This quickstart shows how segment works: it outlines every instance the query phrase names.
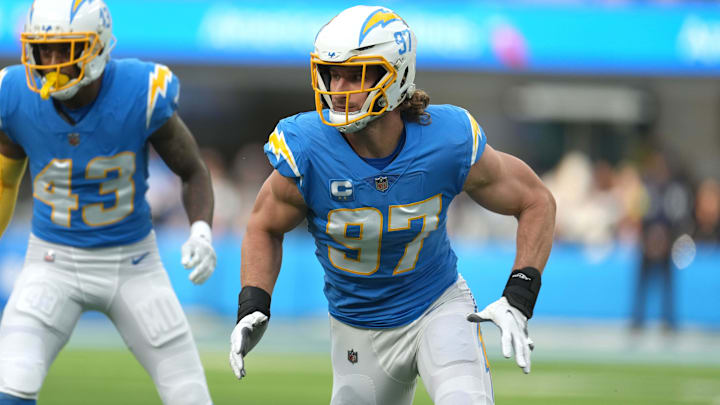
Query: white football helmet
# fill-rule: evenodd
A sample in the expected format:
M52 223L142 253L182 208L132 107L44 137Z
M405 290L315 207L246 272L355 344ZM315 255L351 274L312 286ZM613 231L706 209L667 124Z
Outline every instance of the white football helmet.
M394 12L386 8L377 6L355 6L342 11L321 29L315 38L314 51L311 55L311 75L317 111L325 124L335 127L342 132L352 133L362 129L370 122L383 114L396 108L415 91L414 81L416 69L415 65L416 53L416 37L404 20ZM372 88L349 91L330 91L329 66L363 66L363 76L369 66L379 66L386 72ZM345 111L333 111L331 95L345 95L347 101L353 93L369 93L360 111L350 112L346 106ZM330 107L328 123L323 114L324 104Z
M45 100L51 96L60 100L72 99L80 88L87 85L100 77L103 72L116 41L112 34L112 20L108 9L103 0L35 0L29 11L24 29L21 35L22 49L22 62L25 66L28 86L33 91L39 93ZM43 44L64 44L68 46L69 58L67 62L44 65L39 65L38 46ZM78 77L71 78L61 73L61 68L76 65L80 70ZM38 80L42 85L38 87Z

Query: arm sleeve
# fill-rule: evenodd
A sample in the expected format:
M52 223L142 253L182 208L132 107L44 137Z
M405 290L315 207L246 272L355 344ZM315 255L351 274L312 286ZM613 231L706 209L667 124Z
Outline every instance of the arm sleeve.
M148 137L167 122L177 110L180 92L180 84L179 80L166 65L155 64L153 69L148 73L147 90L146 125L146 137Z
M0 237L4 232L12 217L18 194L18 190L24 173L27 166L27 158L19 159L9 159L0 153Z

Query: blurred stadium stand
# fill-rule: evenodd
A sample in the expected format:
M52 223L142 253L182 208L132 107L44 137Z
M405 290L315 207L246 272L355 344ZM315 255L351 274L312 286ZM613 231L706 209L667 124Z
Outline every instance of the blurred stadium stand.
M667 202L690 218L674 238L676 312L679 328L720 329L720 313L699 308L719 308L720 200L717 183L720 177L720 4L713 2L648 1L467 1L445 2L392 0L386 3L406 19L418 36L418 86L428 91L433 103L451 103L465 107L479 120L494 147L523 158L546 180L559 201L557 243L552 253L536 313L539 321L586 320L629 322L640 255L639 242L642 220L651 205L643 183L649 155L658 150L666 155L673 177L691 191L685 200ZM214 178L217 201L215 227L219 266L207 285L192 287L179 263L179 248L187 225L180 204L178 183L160 161L152 167L150 195L165 263L182 303L225 317L233 316L239 284L240 240L252 201L269 170L261 146L279 118L315 108L309 80L309 55L316 30L337 12L353 3L347 1L279 2L132 0L106 0L113 15L118 43L114 57L136 57L168 64L183 83L179 112L197 137ZM460 268L482 306L499 294L512 261L515 220L487 213L461 196L453 205L449 224L460 259ZM273 301L273 314L279 317L324 316L326 303L322 293L323 273L311 253L314 245L302 227L288 237L284 266ZM0 243L0 307L4 302L23 261L32 199L27 175L12 226ZM30 0L2 0L0 7L0 67L19 62L19 32ZM649 306L651 320L658 317L659 304Z

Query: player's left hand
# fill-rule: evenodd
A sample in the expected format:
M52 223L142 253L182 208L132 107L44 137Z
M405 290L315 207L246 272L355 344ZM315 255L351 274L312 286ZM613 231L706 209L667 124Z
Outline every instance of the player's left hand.
M210 226L204 221L197 221L192 224L189 238L181 248L182 257L181 262L186 269L194 269L188 277L191 282L198 285L203 283L213 274L216 264L216 255L212 245L212 239Z
M244 363L244 358L248 353L259 341L263 335L268 325L269 317L259 311L256 311L243 317L237 324L232 333L231 338L230 365L235 375L238 379L242 379L246 374Z
M472 313L467 316L467 321L476 322L491 321L497 325L501 331L501 339L502 351L505 358L511 357L514 350L517 364L526 374L530 372L531 364L530 356L531 352L534 348L534 343L528 334L527 325L527 317L516 308L509 304L506 298L503 297L492 303L480 312Z

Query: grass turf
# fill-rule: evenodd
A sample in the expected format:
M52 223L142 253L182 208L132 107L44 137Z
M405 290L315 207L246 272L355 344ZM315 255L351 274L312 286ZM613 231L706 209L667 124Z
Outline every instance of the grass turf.
M654 364L649 365L559 362L534 362L532 374L524 376L511 360L497 359L491 362L496 402L501 405L572 404L720 404L720 367L664 365ZM201 354L215 405L234 404L252 405L259 404L328 404L331 391L331 373L328 355L273 354L253 353L248 359L248 376L241 382L236 381L229 367L226 353L206 352ZM99 350L69 349L61 352L48 374L38 404L43 405L127 405L161 404L159 398L149 377L127 350ZM432 404L422 385L418 384L414 405L427 405Z

